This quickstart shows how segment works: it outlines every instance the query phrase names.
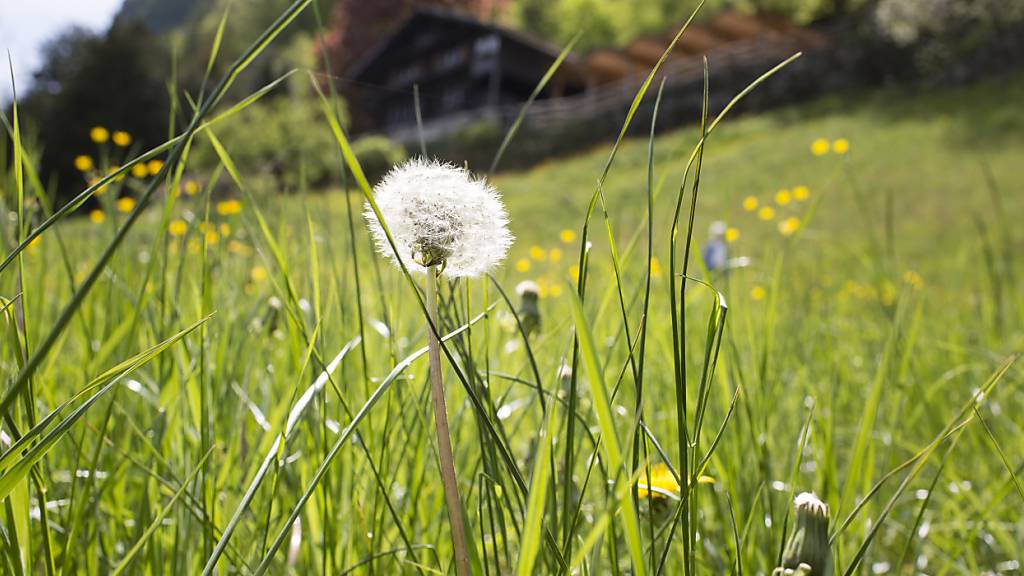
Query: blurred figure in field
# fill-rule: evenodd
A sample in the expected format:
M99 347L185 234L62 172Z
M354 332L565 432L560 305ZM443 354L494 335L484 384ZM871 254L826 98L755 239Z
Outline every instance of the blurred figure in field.
M728 246L725 237L727 227L725 223L721 221L713 221L709 227L709 237L707 242L701 252L702 259L706 268L709 272L713 272L723 270L727 268L728 260Z

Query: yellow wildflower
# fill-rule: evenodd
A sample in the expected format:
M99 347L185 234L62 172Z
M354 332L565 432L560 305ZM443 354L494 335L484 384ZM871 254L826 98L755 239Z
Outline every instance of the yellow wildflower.
M828 140L823 138L815 139L811 146L811 151L814 156L822 156L828 153L830 145Z
M268 276L268 272L264 267L257 265L252 268L250 272L250 277L252 281L257 282L261 282L265 280Z
M564 243L570 243L574 241L576 237L576 232L572 230L566 229L561 231L559 236L561 241Z
M101 144L106 142L109 138L109 131L105 127L101 126L96 126L91 129L89 134L91 139L94 143Z
M175 237L179 237L185 235L188 229L188 225L186 221L181 219L177 219L170 222L168 226L168 231L171 235Z
M221 201L216 203L216 212L220 215L225 216L236 215L240 213L242 209L242 205L241 202L235 199Z
M112 137L112 142L117 146L122 147L126 147L130 145L132 141L132 137L128 132L119 130L113 132Z
M798 201L803 201L809 198L810 194L809 187L802 185L793 188L792 194L794 198Z
M228 252L233 254L237 254L245 256L250 255L252 252L251 248L242 242L234 239L228 242L227 247Z
M529 250L529 254L530 258L538 262L546 260L546 251L542 247L538 246L532 246Z
M916 272L912 270L909 270L904 273L903 278L905 283L906 283L915 289L920 289L924 286L924 282L922 277Z
M775 195L775 201L778 205L783 206L787 205L791 202L792 196L788 189L780 189Z
M221 223L218 228L219 232L221 236L225 237L229 236L231 232L231 226L227 223Z
M763 300L766 296L766 290L761 286L756 286L751 289L750 294L751 299L755 301L759 301Z
M199 186L197 182L193 180L189 180L185 182L184 189L185 193L189 196L195 196L199 191Z
M574 279L578 278L579 274L579 266L574 264L574 265L570 266L568 270L568 273L571 278Z
M562 254L561 249L557 248L553 248L549 250L548 255L549 260L553 263L557 263L561 260Z
M86 172L90 170L95 166L91 157L87 155L77 155L74 160L74 167L81 172Z
M145 163L140 162L132 166L131 171L132 176L141 179L143 179L149 176L149 171Z
M148 172L150 176L155 176L159 173L165 163L159 159L153 159L146 162L146 167Z
M214 230L210 230L205 233L205 240L207 244L217 244L219 241L219 234Z
M515 264L515 268L517 272L523 273L527 272L530 268L531 264L529 260L525 258L520 258L522 259L517 260Z
M641 478L638 484L637 496L640 498L648 498L657 499L667 497L678 499L678 495L680 491L680 485L665 463L660 463L650 468L650 476L647 476L647 471L641 472Z
M743 201L742 206L745 211L752 212L758 208L759 204L757 197L752 196L747 196Z
M652 257L650 264L650 272L652 278L660 278L662 274L662 269L660 261L657 257Z
M850 144L848 140L844 138L836 139L832 144L832 151L837 154L843 155L849 151Z
M98 224L102 223L105 219L105 215L103 211L98 209L93 209L89 214L89 218L91 222Z
M800 220L796 217L791 217L779 222L778 227L781 234L785 236L790 236L798 230L800 225Z
M736 241L740 238L741 234L737 228L733 227L726 228L725 239L728 243L732 243Z
M123 213L127 213L132 211L136 205L136 201L131 197L126 196L119 198L116 202L116 206L117 210Z
M766 221L771 220L775 217L775 209L770 206L762 206L758 212L758 217L762 220Z
M563 288L561 284L555 283L550 286L549 291L551 297L560 297L563 293Z

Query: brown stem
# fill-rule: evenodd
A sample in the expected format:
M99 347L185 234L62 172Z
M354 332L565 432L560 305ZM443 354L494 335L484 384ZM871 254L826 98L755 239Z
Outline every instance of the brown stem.
M458 576L471 576L470 561L454 463L442 378L440 351L440 343L435 329L429 329L429 369L434 417L438 444L438 457L455 554L456 572ZM426 302L430 320L434 327L438 327L437 282L437 266L429 266L427 273Z

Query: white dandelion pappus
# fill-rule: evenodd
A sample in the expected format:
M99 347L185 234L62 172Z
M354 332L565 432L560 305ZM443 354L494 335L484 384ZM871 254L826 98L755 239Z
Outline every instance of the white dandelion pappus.
M509 231L507 213L497 191L484 180L475 178L465 169L439 161L416 158L392 169L374 189L374 199L395 243L402 260L410 270L425 273L428 266L435 265L448 277L474 277L491 270L503 260L513 240ZM375 213L367 202L364 215L379 252L397 265L398 260Z

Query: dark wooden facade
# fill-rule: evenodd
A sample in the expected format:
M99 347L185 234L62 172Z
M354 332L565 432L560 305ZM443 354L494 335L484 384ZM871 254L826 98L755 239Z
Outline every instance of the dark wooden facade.
M484 22L458 12L432 8L421 8L415 12L349 70L347 92L354 105L353 126L357 131L371 130L388 131L415 124L414 85L419 87L421 112L425 122L447 117L460 112L487 110L524 102L559 54L559 49L512 30ZM578 64L571 58L563 64L538 98L542 99L583 93L587 81Z

